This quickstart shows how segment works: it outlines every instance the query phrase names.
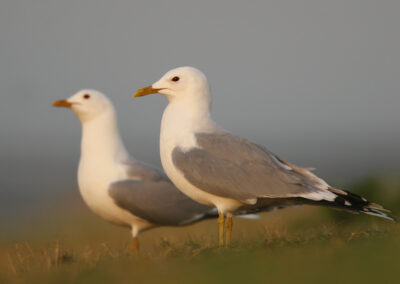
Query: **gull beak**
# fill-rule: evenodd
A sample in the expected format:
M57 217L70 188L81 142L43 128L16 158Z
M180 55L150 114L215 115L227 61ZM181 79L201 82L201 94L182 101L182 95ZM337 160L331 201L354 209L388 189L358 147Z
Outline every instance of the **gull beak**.
M139 97L145 96L151 94L157 93L161 90L163 89L158 89L151 87L153 86L149 86L141 89L139 89L139 90L135 92L134 97L134 98Z
M54 107L62 107L71 108L73 104L72 103L67 101L68 100L57 100L59 101L55 101L52 105Z

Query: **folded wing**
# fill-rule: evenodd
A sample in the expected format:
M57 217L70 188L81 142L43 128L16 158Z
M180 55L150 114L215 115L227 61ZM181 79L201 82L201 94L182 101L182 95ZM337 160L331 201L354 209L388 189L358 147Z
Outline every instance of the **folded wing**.
M200 204L192 200L178 190L168 179L168 178L159 171L144 164L130 163L128 173L131 173L132 179L128 179L115 182L111 184L108 192L110 196L118 206L130 212L134 215L158 225L176 226L189 224L202 219L215 217L216 213L214 209ZM141 172L136 170L141 168Z
M302 197L314 200L332 200L337 196L328 190L328 185L305 168L294 166L284 161L263 147L242 138L226 132L218 133L200 133L196 134L197 147L187 150L177 147L172 151L172 159L174 164L184 175L187 180L200 189L215 195L241 200L245 203L254 203L257 198L263 198Z

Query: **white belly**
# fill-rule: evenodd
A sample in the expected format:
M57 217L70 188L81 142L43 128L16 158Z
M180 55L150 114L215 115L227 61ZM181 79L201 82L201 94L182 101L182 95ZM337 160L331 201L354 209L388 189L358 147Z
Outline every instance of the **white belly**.
M80 166L78 176L79 190L84 201L93 212L109 222L119 225L132 227L133 231L139 231L154 226L154 225L134 215L130 212L117 206L112 198L108 195L108 186L112 180L111 174L111 170L107 173L102 174L97 171L93 175L89 174L89 169L85 169L85 166Z
M215 207L221 212L225 213L228 212L233 212L244 204L242 202L232 199L218 196L207 192L198 188L190 183L178 169L173 165L172 158L171 154L173 149L169 150L161 146L161 161L165 172L177 188L186 195L192 199L204 205ZM168 147L167 143L163 145Z

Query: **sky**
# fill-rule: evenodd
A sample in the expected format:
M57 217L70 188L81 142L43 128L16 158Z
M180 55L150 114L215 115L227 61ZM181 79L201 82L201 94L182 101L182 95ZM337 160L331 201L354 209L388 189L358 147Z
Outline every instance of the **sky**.
M1 0L0 8L0 213L21 212L48 200L61 200L65 193L77 194L76 173L80 151L80 124L70 111L51 108L53 100L66 98L83 88L94 88L107 94L116 106L122 136L130 153L138 159L160 166L158 141L161 116L167 102L159 95L133 100L132 95L138 89L151 84L172 68L188 65L201 69L208 78L213 95L213 118L223 128L266 146L284 159L298 165L315 167L319 175L336 186L346 185L370 174L400 173L399 159L400 131L400 16L400 2L396 0L321 0L239 1L227 0L177 1L109 1Z

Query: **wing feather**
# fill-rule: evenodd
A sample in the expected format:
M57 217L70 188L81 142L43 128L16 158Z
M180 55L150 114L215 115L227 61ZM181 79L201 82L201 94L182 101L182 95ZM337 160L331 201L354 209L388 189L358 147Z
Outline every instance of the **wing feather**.
M257 198L268 197L272 198L303 197L308 196L312 200L333 199L337 196L328 190L328 186L324 181L313 174L307 169L293 165L283 160L265 148L240 137L231 134L227 132L221 133L196 133L196 140L199 147L193 148L186 151L176 146L172 153L172 159L174 164L192 184L205 191L220 196L240 200L246 203Z

